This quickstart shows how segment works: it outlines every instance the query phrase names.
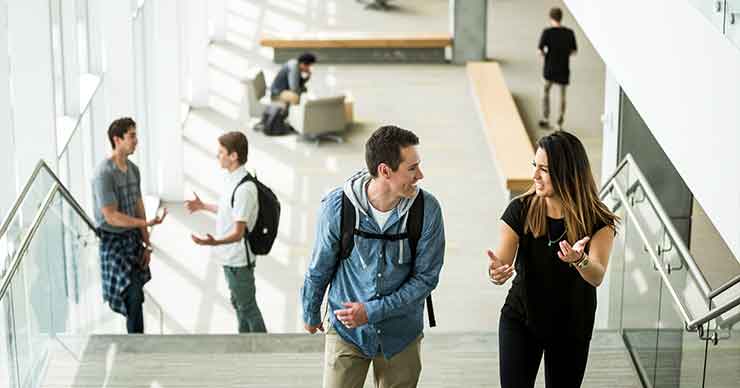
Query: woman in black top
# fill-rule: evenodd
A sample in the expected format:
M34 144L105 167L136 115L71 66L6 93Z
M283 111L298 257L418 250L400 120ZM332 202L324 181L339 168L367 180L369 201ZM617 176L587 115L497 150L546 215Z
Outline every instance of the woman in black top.
M502 286L513 273L513 264L517 273L502 310L499 329L501 387L532 387L544 353L546 387L579 387L585 371L596 308L596 288L601 284L606 270L618 219L599 199L589 162L583 144L570 133L558 131L539 140L534 162L533 185L528 192L514 199L504 212L500 229L500 244L495 251L489 250L489 276L492 283Z

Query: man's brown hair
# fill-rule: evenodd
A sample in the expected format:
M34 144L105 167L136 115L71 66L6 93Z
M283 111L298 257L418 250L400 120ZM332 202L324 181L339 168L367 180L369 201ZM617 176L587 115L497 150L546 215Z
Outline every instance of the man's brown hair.
M558 7L554 7L550 9L549 15L550 19L551 19L559 23L562 21L563 14L562 10Z
M126 133L132 128L136 129L136 123L132 118L128 117L123 117L113 121L110 125L108 131L108 137L112 148L115 149L114 137L119 137L117 138L123 139Z
M229 154L236 152L238 156L239 165L243 165L247 162L248 154L248 141L246 136L242 132L232 131L222 135L218 138L219 144L225 148Z
M369 172L373 177L378 177L378 167L381 163L385 163L390 167L392 171L397 171L402 161L401 153L401 149L410 146L414 146L419 144L419 139L413 132L391 125L379 127L366 142L365 149L366 164Z

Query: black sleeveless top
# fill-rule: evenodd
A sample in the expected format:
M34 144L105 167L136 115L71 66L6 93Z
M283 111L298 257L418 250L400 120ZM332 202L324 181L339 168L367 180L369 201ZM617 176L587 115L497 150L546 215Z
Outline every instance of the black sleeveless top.
M519 237L519 244L516 256L515 267L517 274L509 291L504 307L509 309L516 316L524 321L540 339L563 338L572 338L590 341L594 324L596 305L596 289L582 278L577 269L559 259L558 254L560 241L566 240L564 219L547 218L547 234L536 239L531 232L524 234L524 229L526 214L526 203L521 199L515 199L508 206L501 219L515 231ZM602 223L593 228L591 235L606 225Z

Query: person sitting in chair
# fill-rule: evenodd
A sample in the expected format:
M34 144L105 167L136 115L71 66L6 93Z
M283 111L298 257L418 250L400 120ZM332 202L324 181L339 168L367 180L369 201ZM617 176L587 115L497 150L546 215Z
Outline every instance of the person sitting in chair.
M272 101L281 101L286 103L295 105L299 103L300 98L300 94L307 91L306 84L310 78L311 74L311 67L316 61L315 55L311 53L304 53L296 59L292 59L285 63L280 70L274 80L270 88Z

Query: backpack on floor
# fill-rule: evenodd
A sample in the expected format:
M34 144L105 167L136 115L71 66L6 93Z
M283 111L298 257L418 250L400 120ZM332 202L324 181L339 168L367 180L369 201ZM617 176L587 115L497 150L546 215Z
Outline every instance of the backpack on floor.
M288 113L288 108L281 104L271 104L266 107L261 117L261 121L257 125L255 129L262 132L268 136L276 136L288 134L295 132L295 131L287 121Z
M354 235L358 235L370 239L374 239L390 241L397 241L408 238L412 260L415 260L417 251L416 250L421 234L423 224L424 208L424 195L420 190L409 211L406 232L392 235L369 233L355 228L356 214L354 206L348 197L344 193L342 198L341 217L341 233L339 257L340 260L349 258L354 247ZM430 327L436 327L436 321L433 308L431 293L426 299L426 303L429 322Z
M280 203L277 197L272 190L261 182L255 177L248 173L235 187L231 199L231 206L233 209L234 203L234 196L238 187L247 182L254 182L257 188L259 209L257 219L255 224L253 230L247 230L244 237L245 245L247 244L248 266L254 267L256 263L256 258L250 261L249 254L249 247L255 255L265 255L269 253L277 235L281 209Z

